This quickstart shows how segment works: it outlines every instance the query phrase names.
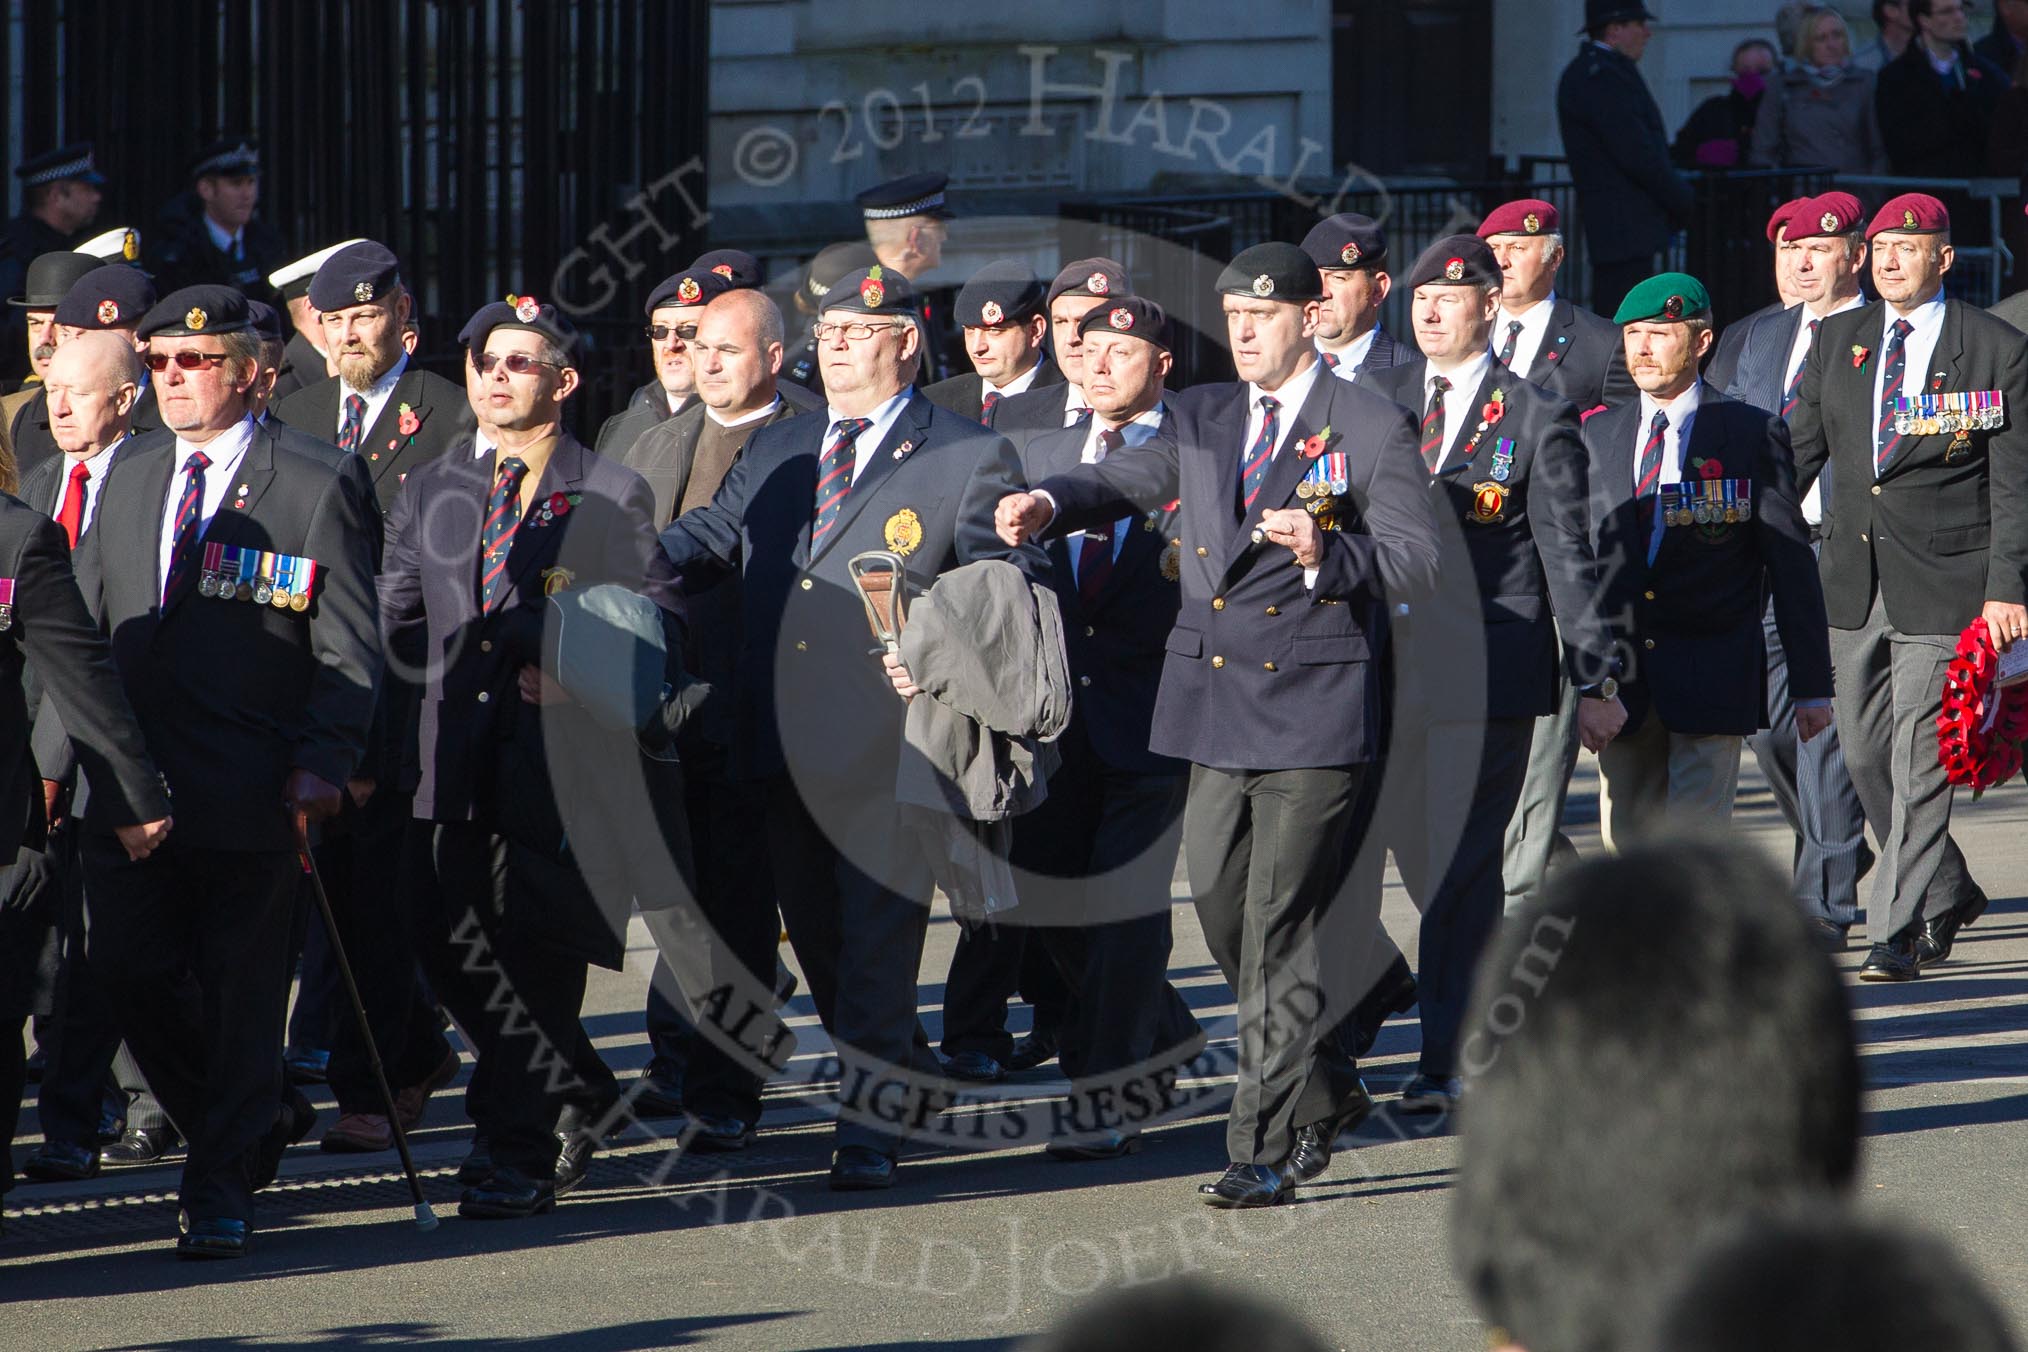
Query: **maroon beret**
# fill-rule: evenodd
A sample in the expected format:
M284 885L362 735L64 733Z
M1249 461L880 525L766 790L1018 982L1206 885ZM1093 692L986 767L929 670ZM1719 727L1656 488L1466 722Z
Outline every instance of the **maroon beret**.
M1803 198L1787 200L1776 208L1768 220L1765 233L1767 241L1771 244L1777 243L1779 234L1788 223L1798 208L1809 199Z
M1480 224L1476 233L1481 239L1499 235L1519 235L1530 236L1556 232L1559 228L1559 213L1552 203L1539 199L1519 199L1496 207Z
M1868 225L1866 235L1869 240L1882 232L1921 233L1947 232L1950 227L1948 211L1937 198L1923 193L1907 193L1895 197L1886 202Z
M1840 191L1830 191L1815 197L1801 199L1796 203L1790 220L1787 238L1791 240L1814 237L1847 235L1858 229L1863 215L1863 206L1854 195Z

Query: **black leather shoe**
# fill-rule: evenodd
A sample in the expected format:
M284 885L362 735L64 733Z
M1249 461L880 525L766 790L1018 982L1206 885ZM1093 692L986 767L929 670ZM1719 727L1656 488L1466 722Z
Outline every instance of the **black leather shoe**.
M1808 927L1813 941L1822 951L1835 954L1844 951L1848 941L1848 928L1821 917L1808 917Z
M1294 1191L1292 1176L1269 1166L1235 1164L1230 1164L1218 1181L1198 1186L1200 1197L1206 1204L1223 1209L1249 1209L1276 1205L1288 1199Z
M512 1167L500 1166L486 1180L465 1188L460 1195L459 1214L463 1217L485 1219L523 1219L552 1210L556 1203L557 1192L553 1180L531 1178Z
M1357 1084L1355 1093L1333 1118L1298 1129L1296 1144L1289 1161L1288 1171L1297 1182L1307 1182L1321 1175L1328 1168L1338 1139L1346 1133L1356 1129L1372 1112L1374 1104L1362 1081Z
M21 1168L26 1178L47 1182L79 1181L97 1176L100 1171L100 1154L97 1146L89 1147L72 1142L48 1141L28 1157Z
M598 1148L598 1141L590 1132L578 1131L566 1134L559 1133L561 1148L554 1166L553 1193L559 1197L565 1195L582 1183L588 1171L589 1165Z
M1128 1135L1117 1131L1108 1130L1090 1138L1079 1140L1052 1141L1045 1146L1045 1155L1059 1162L1085 1162L1118 1159L1138 1153L1142 1143L1139 1134Z
M1355 1060L1365 1058L1371 1050L1386 1019L1395 1013L1405 1013L1414 1008L1417 1000L1417 982L1405 959L1398 955L1356 1007L1352 1015L1353 1043L1349 1050Z
M1442 1077L1418 1074L1406 1086L1397 1105L1397 1111L1404 1114L1419 1115L1452 1113L1458 1109L1462 1098L1462 1079L1455 1076Z
M632 1092L632 1110L636 1117L649 1118L678 1116L685 1111L681 1078L662 1073L652 1067L641 1076Z
M176 1247L177 1258L187 1260L237 1259L246 1256L249 1242L249 1229L246 1221L224 1218L185 1219L183 1234L179 1237Z
M1858 974L1860 980L1871 982L1900 982L1916 980L1920 973L1916 953L1916 941L1911 937L1904 935L1873 946Z
M755 1131L755 1125L737 1117L706 1114L696 1114L691 1118L695 1128L688 1141L688 1148L703 1153L724 1153L744 1150L753 1142Z
M460 1184L469 1186L484 1182L492 1173L494 1167L488 1142L483 1135L475 1135L465 1158L461 1163L457 1172L456 1179Z
M893 1186L897 1169L896 1160L869 1147L853 1145L839 1148L834 1157L829 1174L829 1188L834 1191L859 1191L887 1189Z
M252 1190L257 1191L272 1184L277 1175L281 1161L288 1147L300 1141L309 1134L316 1122L316 1110L301 1093L292 1089L288 1091L279 1109L275 1123L265 1137L254 1147L249 1172Z
M104 1146L100 1152L101 1162L106 1165L120 1166L152 1164L180 1146L180 1138L171 1127L155 1128L130 1128L124 1132L118 1141Z
M998 1060L982 1052L971 1050L957 1052L943 1062L944 1073L952 1079L978 1083L995 1083L1004 1079L1005 1070Z
M1039 1029L1016 1041L1004 1063L1005 1070L1012 1072L1023 1072L1034 1069L1054 1059L1058 1052L1058 1038L1052 1030Z
M1915 940L1915 954L1918 967L1927 967L1948 960L1960 930L1973 924L1987 909L1988 899L1982 890L1975 889L1973 897L1938 917L1923 920Z

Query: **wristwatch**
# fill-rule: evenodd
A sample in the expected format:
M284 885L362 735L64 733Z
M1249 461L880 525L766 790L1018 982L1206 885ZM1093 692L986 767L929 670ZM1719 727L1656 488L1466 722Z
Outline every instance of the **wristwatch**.
M1603 700L1611 700L1617 696L1619 685L1616 678L1609 676L1594 685L1580 689L1579 693L1582 697Z

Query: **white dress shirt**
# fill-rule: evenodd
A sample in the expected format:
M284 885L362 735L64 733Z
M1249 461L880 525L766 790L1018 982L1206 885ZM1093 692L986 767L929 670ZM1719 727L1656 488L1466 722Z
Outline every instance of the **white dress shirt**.
M1505 348L1510 325L1518 321L1523 327L1516 339L1515 352L1509 369L1526 377L1540 352L1557 297L1553 289L1547 297L1517 315L1502 309L1496 318L1491 336L1491 350L1497 353Z
M1063 426L1067 427L1074 426L1079 420L1081 412L1089 409L1088 397L1084 393L1080 385L1066 381L1066 397Z
M203 216L203 221L210 238L219 251L230 257L237 259L240 257L239 246L243 236L243 230L228 232L211 218L208 213Z
M1877 425L1886 373L1888 337L1896 320L1907 319L1913 327L1903 343L1904 374L1899 393L1910 396L1930 392L1929 367L1945 313L1944 298L1940 292L1905 315L1898 313L1892 305L1884 305L1878 346L1871 359L1874 367L1873 380L1872 423ZM1878 471L1877 442L1871 449L1877 478Z
M1123 440L1119 449L1141 445L1159 432L1164 410L1160 402L1153 408L1117 428ZM1095 415L1087 430L1081 456L1081 464L1096 464L1101 458L1099 440L1101 427ZM1116 562L1136 519L1130 515L1115 522L1111 530L1112 553ZM1069 551L1072 573L1076 576L1085 532L1074 532L1065 537L1070 543Z
M995 386L988 378L980 377L981 383L982 403L984 395L997 392L1003 399L1025 392L1032 388L1041 368L1042 360L1038 358L1028 369L1002 386Z
M1632 485L1638 493L1641 476L1641 450L1646 443L1655 413L1660 410L1668 414L1656 491L1658 496L1662 487L1682 482L1682 459L1701 400L1702 382L1700 378L1668 404L1661 404L1645 391L1641 392L1632 466ZM1666 525L1661 511L1655 511L1646 560L1651 564L1657 555Z
M1442 448L1437 470L1442 470L1449 459L1460 434L1465 428L1477 426L1481 406L1474 402L1482 382L1494 364L1491 352L1481 352L1455 371L1446 373L1426 367L1420 406L1414 411L1418 417L1427 409L1435 378L1442 375L1452 383L1444 398L1444 426Z
M1808 354L1812 342L1811 323L1860 307L1867 303L1863 295L1855 295L1822 316L1813 315L1806 309L1798 322L1797 331L1785 366L1781 389L1784 395L1795 380ZM1813 526L1821 525L1823 487L1829 468L1828 462L1801 502L1802 514L1807 523Z
M355 391L341 381L337 421L334 431L341 433L345 422L345 408L347 397L358 393L366 402L360 424L360 443L357 449L361 454L366 454L365 437L373 428L408 364L408 355L404 351L390 369L376 380L369 391Z
M1261 433L1265 416L1260 399L1270 395L1278 401L1276 436L1269 463L1278 458L1287 443L1296 418L1312 392L1321 372L1327 369L1321 360L1313 360L1307 368L1285 382L1279 389L1268 391L1251 382L1247 383L1248 412L1245 435L1239 450L1241 459L1233 468L1235 482Z
M1355 380L1370 353L1380 326L1376 325L1338 350L1327 349L1319 342L1318 347L1320 354L1327 352L1336 360L1336 367L1325 366L1337 377L1348 381Z
M109 471L116 455L129 437L124 435L81 462L87 466L88 476L84 483L84 503L79 531L80 539L92 524L105 476ZM47 513L54 519L60 516L74 467L80 462L66 455L58 473L54 497Z
M236 488L242 462L255 434L252 417L246 417L232 428L216 436L208 444L198 445L176 438L174 464L162 513L158 547L159 576L165 588L169 578L177 511L182 498L190 456L201 451L208 459L198 521L195 528L197 540L201 542L215 513L230 490ZM201 564L201 551L196 560Z
M781 402L778 395L764 407L754 412L736 419L728 420L721 418L716 411L706 405L705 416L718 426L725 428L735 428L766 419L774 414Z
M870 424L858 436L854 444L855 459L852 480L854 484L862 476L874 455L914 393L913 386L907 386L869 413ZM838 423L850 416L841 414L835 408L827 406L827 424L819 454L829 447L838 434Z

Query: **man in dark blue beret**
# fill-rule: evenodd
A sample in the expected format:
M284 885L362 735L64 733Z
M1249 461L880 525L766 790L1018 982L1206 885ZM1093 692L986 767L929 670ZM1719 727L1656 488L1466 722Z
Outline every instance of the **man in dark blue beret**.
M84 241L88 228L96 218L106 180L95 167L91 143L66 145L26 160L14 169L23 193L24 213L8 221L0 237L0 297L22 295L26 270L32 261L43 254L72 250ZM10 384L26 370L13 343L0 342L0 377Z
M1342 212L1318 223L1306 236L1301 247L1321 271L1324 293L1316 342L1322 362L1340 378L1351 380L1363 369L1383 370L1413 357L1412 349L1395 341L1380 324L1380 309L1391 289L1385 228L1368 216Z
M279 233L256 215L260 194L260 165L257 147L246 138L234 136L208 143L191 162L188 173L189 189L167 204L150 237L149 265L165 291L212 281L234 286L252 298L273 303L278 297L266 277L290 256Z
M1125 266L1110 258L1093 257L1075 260L1062 267L1045 294L1045 307L1049 318L1052 361L1061 371L1064 379L1011 396L996 410L995 427L1020 445L1028 437L1070 426L1090 416L1090 404L1082 389L1081 321L1090 313L1133 293Z
M1048 360L1044 345L1048 330L1043 284L1026 265L1015 259L1000 259L986 265L960 289L954 309L974 371L926 386L922 393L940 406L993 427L996 408L1002 400L1036 387L1063 383L1062 371Z

